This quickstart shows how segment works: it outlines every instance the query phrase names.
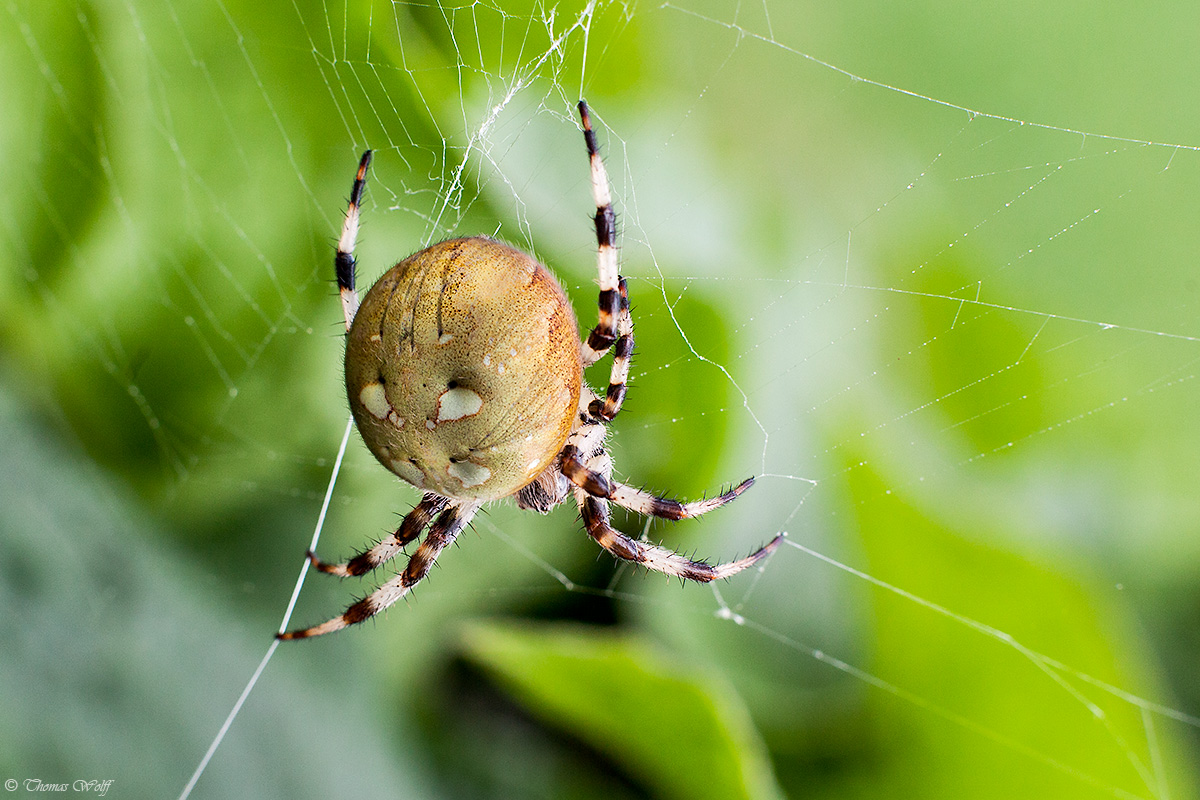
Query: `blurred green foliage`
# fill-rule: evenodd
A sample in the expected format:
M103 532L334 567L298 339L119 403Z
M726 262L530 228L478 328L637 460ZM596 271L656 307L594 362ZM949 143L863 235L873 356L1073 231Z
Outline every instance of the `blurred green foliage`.
M115 798L178 794L267 647L298 571L347 417L331 259L354 164L364 147L376 149L359 247L361 283L430 241L457 234L492 233L534 252L559 274L586 329L595 308L593 211L573 102L588 96L613 181L639 344L629 396L610 443L619 476L689 498L757 473L754 491L706 521L667 526L619 515L626 531L725 560L787 529L790 539L763 571L714 587L680 586L600 558L568 509L540 518L501 504L486 511L412 598L364 629L278 650L193 797L1195 797L1200 643L1200 407L1196 395L1200 251L1196 9L925 3L560 2L8 3L0 13L0 153L0 594L8 611L0 624L0 779L113 779ZM415 499L352 441L319 550L338 558L391 528ZM318 578L306 583L295 621L324 620L361 590Z
M472 626L465 631L464 654L491 672L521 700L552 723L573 731L633 777L649 786L657 797L682 798L709 796L736 798L780 798L765 750L739 697L718 679L698 674L685 664L664 657L643 644L584 629L520 628L492 626Z

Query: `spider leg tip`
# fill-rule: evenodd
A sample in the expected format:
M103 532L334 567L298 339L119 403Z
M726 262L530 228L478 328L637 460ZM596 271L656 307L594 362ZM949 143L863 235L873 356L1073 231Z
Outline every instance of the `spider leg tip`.
M596 155L596 149L589 108L586 100L581 99L578 103L577 106L582 126L588 146L589 155L593 156Z

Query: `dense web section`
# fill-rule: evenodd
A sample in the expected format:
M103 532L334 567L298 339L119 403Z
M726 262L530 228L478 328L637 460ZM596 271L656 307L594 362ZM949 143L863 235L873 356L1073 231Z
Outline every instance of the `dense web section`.
M65 146L96 156L111 235L64 259L71 271L114 248L128 252L135 297L208 372L197 379L208 402L185 408L160 400L153 387L170 372L129 347L138 330L111 311L89 320L59 319L68 338L129 398L131 417L179 504L216 486L236 500L271 492L313 511L315 548L351 552L416 497L390 481L343 424L331 247L359 153L376 150L359 248L360 289L402 256L447 236L488 233L546 260L568 289L585 330L594 323L594 270L586 160L573 109L581 95L591 102L619 213L622 273L628 278L638 335L628 406L612 433L619 476L691 497L755 474L755 488L701 525L651 526L631 516L624 529L714 560L732 560L784 531L788 538L762 569L710 587L666 585L624 565L602 580L577 521L562 511L542 522L500 507L475 521L476 538L450 553L415 607L398 606L366 635L384 636L450 593L598 597L683 649L750 654L756 675L892 703L924 729L964 729L986 750L1013 755L1101 796L1171 798L1200 716L1154 672L1123 587L1195 563L1196 379L1200 353L1196 260L1198 141L1100 119L1077 125L1045 104L1011 114L914 86L940 85L840 51L834 30L818 58L792 12L771 3L589 3L511 9L493 2L280 5L274 39L218 1L204 15L126 5L117 20L80 8L69 35L94 54L98 84L118 103L149 108L135 138L150 156L144 171L170 171L177 188L152 230L130 152L112 152L109 132L79 128ZM46 104L70 118L77 103L29 9L8 4ZM1002 725L959 693L972 671L1020 676L1031 726ZM1096 760L1079 760L1036 723L1040 709L1066 719L1082 715ZM304 604L305 561L279 630L341 610L344 594ZM316 438L284 438L271 398L294 389ZM72 242L75 222L56 194L32 182L30 204ZM187 787L190 795L279 645L272 644ZM24 278L53 316L74 291L31 266ZM37 265L40 243L23 236L21 217L0 219L16 262ZM216 130L224 158L215 162L191 133L198 123ZM277 535L273 557L302 559L299 533ZM291 464L290 483L264 478L256 462ZM1104 643L1059 635L1090 626L1114 632ZM120 50L106 45L107 24L137 32ZM658 35L674 37L659 61L640 49ZM301 109L318 117L327 140L310 140ZM512 566L470 575L501 549ZM1015 616L1030 595L1060 604ZM83 282L101 300L119 296L115 285ZM175 95L178 73L190 74L193 95ZM280 349L297 353L295 372L280 367ZM321 541L328 514L345 531ZM940 677L954 662L967 678Z

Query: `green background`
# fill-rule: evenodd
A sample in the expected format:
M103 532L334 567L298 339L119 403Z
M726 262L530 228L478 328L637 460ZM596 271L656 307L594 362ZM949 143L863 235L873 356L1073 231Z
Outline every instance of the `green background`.
M1172 5L725 2L615 3L6 2L0 13L0 596L0 779L53 783L113 779L109 797L171 797L179 794L269 644L301 565L347 417L331 256L358 154L376 148L359 247L361 281L438 238L489 232L533 252L556 271L588 327L596 290L589 178L572 105L587 96L613 181L638 341L629 399L609 442L620 477L680 497L698 496L755 473L754 489L707 520L667 525L619 515L624 530L723 561L786 531L789 539L762 570L707 588L616 567L583 533L571 508L541 518L500 503L482 515L408 601L359 629L278 649L192 797L947 797L1196 797L1200 740L1200 394L1200 151L1200 6ZM336 559L385 534L417 498L371 459L353 436L319 551ZM310 575L293 622L321 622L367 588Z

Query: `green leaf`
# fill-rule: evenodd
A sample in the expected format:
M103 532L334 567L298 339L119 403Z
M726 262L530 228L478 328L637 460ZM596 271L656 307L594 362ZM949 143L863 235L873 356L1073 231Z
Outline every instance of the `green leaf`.
M741 700L725 682L674 660L638 639L585 628L478 624L468 627L463 640L468 658L490 671L516 698L539 716L609 755L623 771L650 786L656 796L675 798L781 798L766 750Z
M870 693L872 728L869 735L882 757L872 759L878 772L866 796L876 797L886 787L891 796L1002 798L1023 797L1194 796L1194 786L1185 768L1177 727L1103 686L1115 686L1138 697L1161 698L1165 694L1152 669L1148 651L1120 603L1108 600L1075 564L1039 562L1024 554L1000 550L927 515L910 499L889 491L865 466L854 473L862 541L871 575L911 595L876 585L871 589L874 659L866 668L884 691Z

